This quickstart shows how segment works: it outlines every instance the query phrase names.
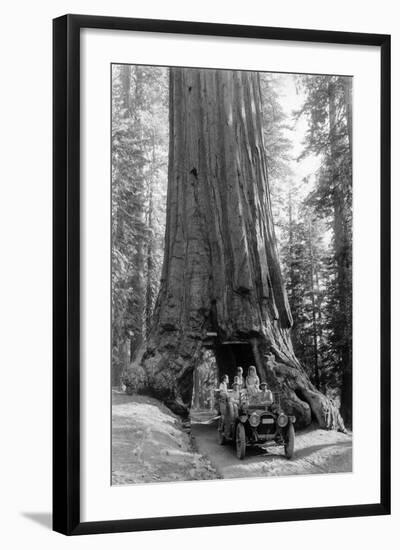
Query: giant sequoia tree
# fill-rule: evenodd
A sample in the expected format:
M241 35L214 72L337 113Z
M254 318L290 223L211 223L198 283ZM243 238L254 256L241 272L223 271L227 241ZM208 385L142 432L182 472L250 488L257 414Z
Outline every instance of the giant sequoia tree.
M231 374L238 363L254 362L260 376L274 391L280 391L287 407L296 415L299 425L308 425L314 417L323 428L342 428L341 418L331 401L313 386L294 354L290 338L292 318L279 263L272 216L263 138L259 75L247 72L193 69L170 69L170 143L165 246L161 285L154 312L152 326L147 343L138 354L128 373L127 386L138 391L146 391L167 402L173 408L189 406L192 398L193 369L205 360L210 348L214 351L220 375L226 372Z

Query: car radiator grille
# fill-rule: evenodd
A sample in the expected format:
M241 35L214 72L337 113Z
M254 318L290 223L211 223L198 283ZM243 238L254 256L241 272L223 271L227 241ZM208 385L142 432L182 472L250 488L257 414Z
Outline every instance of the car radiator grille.
M276 426L275 421L273 417L269 415L262 415L261 418L260 423L257 429L258 433L263 435L267 434L271 434L275 433L276 429Z

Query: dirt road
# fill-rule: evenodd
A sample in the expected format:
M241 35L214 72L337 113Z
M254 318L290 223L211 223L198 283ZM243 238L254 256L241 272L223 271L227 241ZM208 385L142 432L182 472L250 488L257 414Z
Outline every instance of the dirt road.
M234 447L230 444L222 446L218 445L216 423L197 423L192 420L192 432L198 452L207 457L222 478L281 476L300 474L316 474L352 471L352 439L351 435L317 429L308 429L296 434L295 449L294 457L288 461L284 455L282 447L270 446L266 448L247 448L245 460L239 461L236 457Z
M295 454L292 460L286 460L281 447L255 448L248 448L245 460L239 461L231 444L223 446L218 445L216 422L211 422L212 412L191 412L191 428L183 429L181 420L155 399L137 395L129 396L115 389L113 393L112 420L112 485L205 479L280 476L299 474L317 474L337 472L351 472L352 464L352 437L341 433L316 429L309 429L296 434Z

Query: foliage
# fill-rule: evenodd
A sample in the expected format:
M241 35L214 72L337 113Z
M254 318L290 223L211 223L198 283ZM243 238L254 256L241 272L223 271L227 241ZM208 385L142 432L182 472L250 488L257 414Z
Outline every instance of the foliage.
M302 150L297 159L300 164L311 155L319 160L319 169L308 178L298 181L288 173L276 177L273 169L271 180L275 222L279 229L280 250L290 304L294 320L292 338L296 354L305 367L317 387L339 399L343 395L345 373L351 372L351 249L352 199L351 164L351 119L350 80L344 77L316 76L305 75L297 77L297 88L304 99L300 108L292 114L292 122L305 121L307 126ZM274 119L265 119L264 124L270 124L270 142L274 143L274 133L279 141L282 127L288 127L288 121L281 117L278 128ZM351 422L351 415L347 414L346 422Z
M294 76L265 73L260 75L263 134L275 228L283 271L294 322L292 336L296 355L317 387L335 399L345 401L351 369L351 316L352 306L351 269L352 181L351 148L352 133L351 80L345 77L312 75ZM168 150L168 72L165 68L121 65L113 65L112 76L112 253L113 367L118 376L148 337L161 274L164 243ZM294 82L300 107L293 112L285 110L285 86L289 81ZM199 367L194 385L213 386L215 373L212 369ZM304 141L301 151L295 152L293 133L297 123L304 126ZM311 157L318 165L306 177L299 177L299 167L304 166ZM203 400L201 391L196 402ZM345 418L351 423L351 413Z
M112 70L112 323L113 363L116 383L122 369L131 360L148 332L159 284L163 253L167 172L168 109L167 72L164 68L126 65L113 65Z

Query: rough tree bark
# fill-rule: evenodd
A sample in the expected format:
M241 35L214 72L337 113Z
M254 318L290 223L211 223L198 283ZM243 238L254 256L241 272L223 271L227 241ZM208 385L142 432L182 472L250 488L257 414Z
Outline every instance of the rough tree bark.
M134 320L131 331L130 348L131 361L143 342L145 331L145 320L143 314L145 310L145 305L146 287L144 275L145 271L145 242L144 238L145 218L145 198L144 193L140 185L134 196L131 197L131 210L135 216L139 234L135 244L135 249L132 260L134 267L129 285L133 292L129 300L129 311ZM137 136L139 144L143 143L143 125L140 110L143 103L143 71L140 66L136 66L134 72L134 92L131 100L130 108L134 123L135 135ZM144 166L142 162L136 162L136 170L135 179L141 182L145 182L144 171ZM131 66L121 66L121 70L131 70Z
M259 376L266 380L273 391L281 391L285 407L296 415L298 426L306 426L314 418L322 428L343 428L340 415L331 401L313 386L294 354L290 338L292 319L279 263L271 209L261 123L261 102L259 78L256 73L222 70L170 69L170 140L165 251L161 284L148 343L136 357L127 378L128 389L148 392L165 401L174 410L183 412L192 400L193 368L203 360L208 331L216 331L219 342L238 341L250 344Z
M351 232L351 204L348 204L349 188L349 175L341 172L339 164L340 154L337 150L338 143L337 130L337 106L335 100L335 84L331 83L328 88L329 110L329 136L333 183L334 238L335 260L337 271L337 286L339 317L336 327L336 337L339 344L338 348L342 379L340 412L347 426L352 426L352 293L352 250L350 238ZM347 110L347 126L350 145L352 139L351 128L352 124L351 115L351 95L350 99L346 99ZM346 98L349 96L349 79L346 79Z
M349 148L351 157L352 153L352 140L353 142L352 131L353 120L352 109L352 80L348 77L344 77L346 78L342 78L343 87L344 91L344 95L346 110L346 123L348 138Z
M147 269L146 276L146 294L145 317L146 339L149 336L152 325L152 314L155 295L152 279L153 279L154 263L153 258L154 250L153 241L154 237L153 216L153 190L154 180L155 152L155 139L153 131L152 140L152 162L153 170L148 179L148 202L147 225L149 232L146 255L146 264Z
M315 291L315 265L312 235L312 227L311 216L309 219L308 233L308 237L310 268L310 285L312 308L313 343L314 369L314 383L317 389L320 389L319 357L318 332Z

